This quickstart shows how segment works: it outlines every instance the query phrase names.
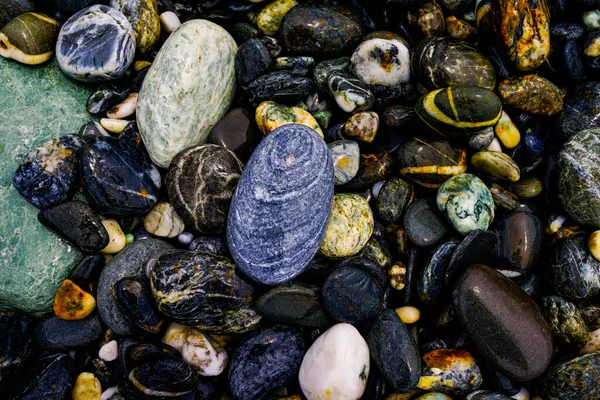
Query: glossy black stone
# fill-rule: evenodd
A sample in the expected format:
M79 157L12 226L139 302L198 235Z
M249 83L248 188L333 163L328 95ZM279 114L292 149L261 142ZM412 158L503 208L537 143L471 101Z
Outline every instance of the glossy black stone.
M431 307L441 306L449 300L449 294L446 288L445 281L446 271L449 265L453 253L459 244L455 239L438 246L433 253L429 261L422 270L420 278L417 284L417 291L420 301L425 305Z
M493 231L483 231L478 229L473 231L466 236L453 252L452 256L446 269L445 276L446 285L451 285L454 280L470 265L477 264L491 265L495 252L498 241L497 236Z
M17 388L12 399L17 400L62 399L66 399L70 394L75 378L75 368L74 361L66 354L62 354L49 355L41 358L34 363L31 368L26 373L21 375L19 381L16 386Z
M238 83L244 87L251 83L254 80L267 73L271 67L273 61L267 48L261 40L253 38L240 45L236 54L235 65L236 76Z
M304 100L314 88L315 84L311 79L304 77L291 75L288 71L277 71L265 74L254 80L247 86L247 92L250 103L255 107L264 101L271 100L280 103L294 103L300 100Z
M93 255L88 255L82 258L81 260L69 274L68 278L85 291L95 295L98 279L105 266L104 256L101 254L97 254Z
M38 214L38 221L71 244L85 253L96 253L108 245L109 241L109 236L99 217L90 206L85 203L77 201L70 201L43 209Z
M404 216L403 223L410 241L416 245L422 247L426 247L434 245L440 241L450 231L447 223L439 211L436 203L435 198L421 198L410 205L407 209Z
M20 195L36 207L43 208L64 202L74 190L78 175L82 144L81 139L75 135L66 135L58 139L54 139L31 151L24 156L13 178L13 185Z
M35 338L37 342L43 349L55 351L64 351L91 345L103 337L104 327L99 316L95 314L80 320L64 320L54 316L48 318L41 321L35 329Z
M25 364L31 356L33 348L33 333L34 321L28 316L16 314L12 315L6 314L0 314L0 326L2 326L2 330L0 330L0 357L3 361L0 365L0 390L4 387L8 387L12 386L11 379Z
M161 315L159 315L150 290L143 279L128 278L124 278L115 283L112 290L113 297L123 313L138 330L143 335L157 338L161 337L165 322Z
M82 175L87 198L92 206L99 211L111 215L141 215L146 213L156 204L161 183L160 173L146 153L126 142L112 137L100 137L85 144L82 156Z
M196 238L191 242L189 246L189 250L196 251L211 253L216 255L223 256L228 256L230 255L226 239L220 237L206 236L201 236Z
M88 138L93 138L101 136L109 136L109 133L99 124L101 123L91 120L83 125L80 129L78 133L83 139Z
M86 106L89 113L93 115L99 115L106 112L112 107L123 101L129 94L130 90L129 85L125 82L118 83L101 84L88 98Z
M355 268L343 268L335 271L327 277L322 287L323 306L334 319L340 322L354 323L366 320L373 317L381 310L383 303L383 291L379 283L368 273Z
M300 331L283 327L276 327L257 332L245 339L238 347L229 363L230 367L228 376L230 389L234 397L238 400L260 400L273 390L287 385L298 376L301 363L306 350L306 343Z
M379 152L381 153L369 154L361 154L361 158L358 171L354 177L349 182L344 185L345 188L360 189L368 188L378 181L384 180L391 174L392 170L393 159L389 153L385 152Z
M537 262L541 254L543 242L543 228L540 219L533 213L519 210L501 219L498 225L498 230L499 242L496 248L497 262L498 269L516 271L522 273L528 272Z
M139 365L130 371L128 376L128 380L134 387L134 393L141 394L148 396L167 397L177 397L194 391L198 387L199 379L197 372L194 370L178 356L171 355L153 359L148 358L138 361Z
M414 388L419 380L421 373L421 361L418 347L406 326L393 309L384 309L378 316L371 328L367 340L371 356L375 362L385 379L395 391L406 392Z

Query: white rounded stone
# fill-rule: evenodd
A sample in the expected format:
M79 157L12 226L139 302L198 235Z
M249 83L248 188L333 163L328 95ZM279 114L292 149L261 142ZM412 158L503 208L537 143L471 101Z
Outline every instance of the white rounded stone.
M360 399L365 389L370 367L369 352L368 346L356 328L346 322L335 325L322 334L312 345L304 356L299 373L299 381L302 391L308 400L356 400Z
M108 118L101 118L100 123L103 128L109 132L118 134L122 132L129 123L131 121L127 120Z
M108 219L101 221L109 236L109 244L104 248L100 252L104 254L115 254L121 251L126 245L127 240L120 226L116 220L112 219Z
M171 323L166 330L164 335L162 339L162 343L166 344L174 348L179 351L181 351L185 343L187 334L192 328L187 326L180 325L176 323Z
M498 138L494 137L494 138L491 143L486 149L486 150L491 151L503 152L500 144Z
M177 236L182 233L185 227L183 222L171 204L166 202L159 202L146 216L144 219L144 228L150 233L156 236L172 238Z
M511 396L513 399L520 400L530 400L530 394L529 390L525 387L522 387L522 388L518 393Z
M181 24L181 23L178 17L175 13L170 11L165 11L160 16L161 26L164 31L168 33L174 32Z
M188 331L183 345L181 351L184 361L197 370L200 375L205 376L217 376L223 372L227 364L228 356L225 350L211 337L203 333L197 329L193 328Z
M136 110L137 99L138 97L138 93L130 93L124 101L111 108L107 113L107 118L118 119L122 119L130 116L134 114Z
M98 355L103 361L110 362L116 360L118 356L118 344L116 340L111 340L100 348Z
M350 64L350 71L365 83L369 85L380 85L390 87L409 82L411 70L409 50L404 44L397 40L393 39L381 39L378 38L365 41L360 44L351 57Z
M206 20L195 19L186 22L170 35L158 53L149 69L138 96L137 109L137 122L143 142L152 160L160 167L167 168L174 156L182 150L195 145L204 143L211 129L224 115L230 107L236 89L235 67L236 43L229 33L218 25Z

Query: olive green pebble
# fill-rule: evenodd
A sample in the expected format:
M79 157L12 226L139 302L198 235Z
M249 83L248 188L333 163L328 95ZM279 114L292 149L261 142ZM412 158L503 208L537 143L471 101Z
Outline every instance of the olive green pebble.
M258 14L256 18L256 26L266 35L273 35L279 31L282 20L285 15L290 9L298 4L298 2L294 0L275 0L262 9Z
M493 151L481 151L474 154L471 158L471 164L478 170L497 178L507 180L511 182L517 182L520 178L520 170L518 166L511 157L504 153Z
M329 258L339 258L351 256L357 254L365 245L371 236L374 226L374 220L372 212L368 202L362 196L355 194L336 194L333 199L331 212L324 239L320 247L320 254Z
M36 13L29 12L21 15L13 19L5 25L0 32L0 56L17 61L24 64L33 65L41 64L49 59L53 54L60 27L57 21L45 15Z
M531 177L522 179L510 185L510 190L521 199L529 199L534 198L538 196L542 193L543 189L543 184L541 180L535 177Z

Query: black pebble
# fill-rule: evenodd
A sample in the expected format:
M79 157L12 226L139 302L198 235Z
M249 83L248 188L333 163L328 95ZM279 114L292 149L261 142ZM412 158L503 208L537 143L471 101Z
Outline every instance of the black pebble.
M43 349L50 350L66 350L88 346L101 339L104 332L103 325L97 313L80 320L64 320L54 316L48 318L41 321L35 330L35 337L37 342Z
M238 83L244 87L251 83L254 80L267 73L271 67L273 61L268 49L260 39L253 38L240 45L236 54L235 63L235 70Z

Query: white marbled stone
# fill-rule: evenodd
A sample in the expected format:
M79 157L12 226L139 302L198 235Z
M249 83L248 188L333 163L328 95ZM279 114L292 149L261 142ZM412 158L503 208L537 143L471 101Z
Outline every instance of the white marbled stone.
M187 334L192 328L188 326L184 326L173 322L168 326L162 339L162 342L172 347L181 352L182 349L185 343Z
M235 90L235 71L234 64L237 46L230 34L218 25L206 20L189 20L171 34L158 53L147 74L138 96L137 111L137 120L142 139L153 161L161 167L166 168L174 156L183 149L205 142L212 127L220 120L230 107Z
M410 75L411 71L409 50L404 44L397 40L381 39L377 38L365 41L359 45L351 57L350 64L350 68L351 72L368 85L378 85L390 87L406 83L410 80Z
M299 373L299 381L302 391L308 400L355 400L360 399L365 389L370 367L369 350L367 344L356 328L346 323L340 323L332 327L322 334L312 345L304 356Z
M205 376L217 376L223 372L227 364L228 356L225 350L211 337L203 333L197 329L194 328L188 331L183 345L181 351L184 361L197 370L200 375Z
M99 358L107 362L110 362L116 360L118 356L118 344L116 340L112 340L107 343L101 347L98 354Z

